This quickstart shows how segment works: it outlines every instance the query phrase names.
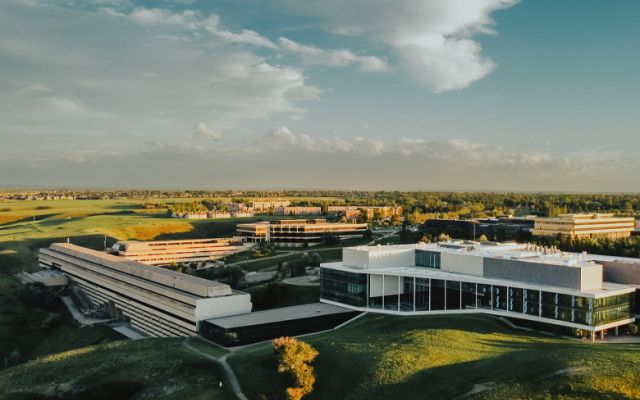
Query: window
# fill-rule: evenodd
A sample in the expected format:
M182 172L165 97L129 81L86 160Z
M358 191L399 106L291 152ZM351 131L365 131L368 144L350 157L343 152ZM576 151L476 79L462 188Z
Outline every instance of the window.
M360 307L366 306L367 280L366 274L360 274L323 268L320 270L320 298L328 300Z
M437 269L441 269L441 256L439 252L430 251L422 250L415 250L415 262L416 266L420 267L424 267Z

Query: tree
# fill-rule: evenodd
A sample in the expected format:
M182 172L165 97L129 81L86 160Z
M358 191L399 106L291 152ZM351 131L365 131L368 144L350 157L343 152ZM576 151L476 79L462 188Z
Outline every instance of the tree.
M484 234L482 234L478 239L479 242L484 242L489 241L488 237Z
M448 235L444 233L442 233L437 237L437 241L440 242L445 242L451 240L451 237Z
M314 383L316 379L313 366L310 365L320 353L308 344L293 337L280 337L273 340L274 352L278 355L279 363L277 371L281 373L288 373L295 379L295 386L286 388L287 399L291 400L300 400L304 396L312 392Z

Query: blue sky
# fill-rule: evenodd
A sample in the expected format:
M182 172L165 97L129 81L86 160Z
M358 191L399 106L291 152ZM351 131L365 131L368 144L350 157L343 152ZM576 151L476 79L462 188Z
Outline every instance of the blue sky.
M9 0L0 3L0 140L0 185L52 186L216 188L315 188L572 191L640 191L640 137L637 118L640 93L640 3L635 1L465 0L354 1L338 0L311 2L300 0L149 1L109 0L80 1Z

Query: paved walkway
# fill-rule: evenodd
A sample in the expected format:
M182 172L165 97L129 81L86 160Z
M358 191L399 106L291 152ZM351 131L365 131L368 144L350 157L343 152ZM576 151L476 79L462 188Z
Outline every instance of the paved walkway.
M113 330L119 333L132 340L138 340L148 338L137 331L131 328L128 324L124 323L116 323L109 325Z
M315 275L303 275L305 276L300 276L288 278L283 280L283 283L292 285L301 286L307 286L316 287L320 285L319 276Z
M231 389L240 400L249 400L246 396L242 391L240 385L234 372L226 360L228 356L228 353L219 358L214 357L190 345L189 339L185 339L182 343L185 348L206 358L217 363L222 367L226 377L231 387Z

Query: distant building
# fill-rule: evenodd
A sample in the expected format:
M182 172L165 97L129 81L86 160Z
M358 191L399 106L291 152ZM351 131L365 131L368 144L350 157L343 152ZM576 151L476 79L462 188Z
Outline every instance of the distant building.
M231 254L237 253L246 250L246 247L240 242L227 239L185 239L183 240L149 241L118 241L109 249L109 253L129 259L151 265L168 265L172 263L205 262L219 259Z
M484 235L490 240L499 241L515 240L518 241L528 241L531 237L531 232L533 228L535 216L516 217L510 216L499 216L490 218L466 220L438 219L430 219L425 221L421 228L424 233L434 237L444 233L452 238L475 240Z
M528 241L531 237L531 233L534 226L535 216L525 216L521 217L505 216L492 217L494 218L478 219L479 225L477 231L478 235L475 239L484 234L489 240L498 241L516 240L517 241Z
M590 332L592 338L609 330L618 333L618 327L630 324L635 321L634 298L637 286L626 280L622 266L605 256L564 253L555 249L526 244L464 241L460 240L429 244L378 246L362 246L344 249L342 262L321 264L321 302L350 308L354 310L401 315L483 313L522 320L532 324L543 324L572 332L577 329ZM603 279L604 275L625 283L610 282Z
M238 236L242 236L246 242L252 243L263 242L271 242L278 246L286 246L293 247L318 245L323 243L330 237L340 240L350 238L364 237L368 229L368 225L365 223L358 224L348 223L329 223L324 219L310 219L306 220L300 219L298 220L283 220L243 224L238 224L236 228Z
M274 209L274 214L279 215L286 215L290 216L294 215L321 215L322 211L321 207L294 206L279 206Z
M48 248L40 249L39 258L40 266L63 272L94 306L105 308L112 317L128 322L134 327L152 336L194 336L199 330L201 321L212 318L247 313L251 311L252 306L249 294L233 290L228 285L169 270L147 265L121 257L69 244L54 243Z
M210 218L209 213L205 211L199 211L197 212L174 212L171 214L172 218L189 219L205 219Z
M472 240L480 236L479 229L480 223L475 220L464 220L442 219L428 219L422 224L421 229L424 233L429 235L434 238L442 234L448 235L449 237L457 239L470 239Z
M328 213L340 215L347 221L355 221L365 212L368 220L372 220L377 217L383 220L388 220L394 217L401 217L403 212L402 207L398 206L328 206L327 211Z
M249 204L249 208L254 212L267 211L273 211L279 207L287 207L292 203L289 201L253 201Z
M549 237L562 236L574 238L607 238L614 239L628 237L635 228L635 220L631 217L614 217L613 214L564 214L557 217L544 218L540 217L536 218L532 236L547 236Z

